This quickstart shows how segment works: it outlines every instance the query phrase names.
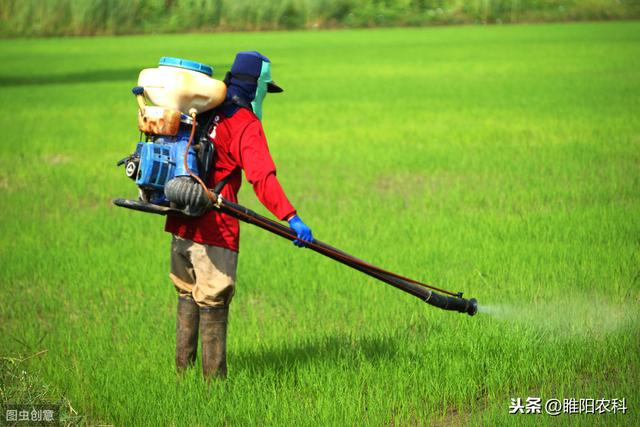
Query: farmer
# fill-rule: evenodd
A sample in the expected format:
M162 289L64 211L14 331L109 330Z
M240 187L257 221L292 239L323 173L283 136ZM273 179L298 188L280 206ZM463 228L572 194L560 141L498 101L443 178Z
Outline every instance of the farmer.
M195 218L168 217L165 230L173 234L171 248L171 278L178 292L176 332L176 365L179 373L195 362L199 330L201 336L203 373L206 378L227 376L226 337L229 307L234 294L239 245L239 221L232 217L212 209L203 216ZM287 221L299 239L293 242L298 246L304 246L304 241L313 242L311 230L300 218L285 194L277 178L275 165L270 155L261 121L263 101L267 93L278 93L283 91L271 78L269 59L257 52L238 52L225 81L228 87L225 103L216 110L208 136L215 145L215 165L209 177L203 177L209 189L226 179L221 195L227 200L237 203L237 194L241 185L242 170L261 203L278 219Z

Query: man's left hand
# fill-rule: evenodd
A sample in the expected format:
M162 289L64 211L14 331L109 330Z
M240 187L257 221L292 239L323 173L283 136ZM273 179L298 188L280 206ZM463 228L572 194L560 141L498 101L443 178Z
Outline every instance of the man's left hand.
M289 219L288 222L292 230L296 232L297 238L293 242L296 246L300 247L304 247L306 242L311 243L315 240L314 239L310 228L302 221L298 215L295 215Z

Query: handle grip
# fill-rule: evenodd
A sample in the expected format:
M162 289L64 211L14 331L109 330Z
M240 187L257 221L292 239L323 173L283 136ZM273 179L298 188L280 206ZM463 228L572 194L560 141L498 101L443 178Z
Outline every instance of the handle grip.
M136 97L141 114L142 112L143 114L146 106L146 103L144 95L144 88L141 86L134 86L136 87L132 88L132 92Z

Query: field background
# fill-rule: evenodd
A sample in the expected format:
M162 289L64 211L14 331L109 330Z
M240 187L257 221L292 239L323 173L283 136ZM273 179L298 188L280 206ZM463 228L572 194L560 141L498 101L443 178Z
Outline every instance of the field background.
M638 424L640 361L639 307L640 301L640 22L362 30L318 32L143 36L111 38L0 40L0 125L5 135L0 145L0 375L2 401L61 400L68 421L122 425L330 425L485 424ZM264 124L282 184L317 238L385 268L478 298L483 312L474 317L441 311L374 280L250 226L243 225L237 291L231 310L228 381L205 387L197 370L178 382L174 372L174 315L176 294L168 278L169 240L161 218L112 207L111 198L135 195L135 187L114 164L132 151L137 140L135 100L130 93L140 68L154 66L161 55L184 57L216 65L215 76L223 76L237 50L258 49L272 58L274 78L285 88L284 94L266 97ZM508 416L510 397L627 398L627 415ZM241 202L265 214L246 182L240 195Z
M0 0L0 36L104 35L189 32L279 30L337 28L424 26L454 24L548 22L640 19L640 0L271 0L267 1L259 0Z

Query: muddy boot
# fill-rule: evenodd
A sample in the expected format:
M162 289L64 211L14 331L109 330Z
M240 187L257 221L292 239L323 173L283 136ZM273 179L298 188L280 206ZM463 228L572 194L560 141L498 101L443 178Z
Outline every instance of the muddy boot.
M202 345L202 356L203 374L206 379L210 379L214 377L221 378L226 378L227 373L226 356L226 339L228 312L228 307L200 307L200 326Z
M199 314L199 307L191 296L179 296L178 300L176 322L176 366L178 372L182 372L188 367L194 364L196 359L198 340Z

